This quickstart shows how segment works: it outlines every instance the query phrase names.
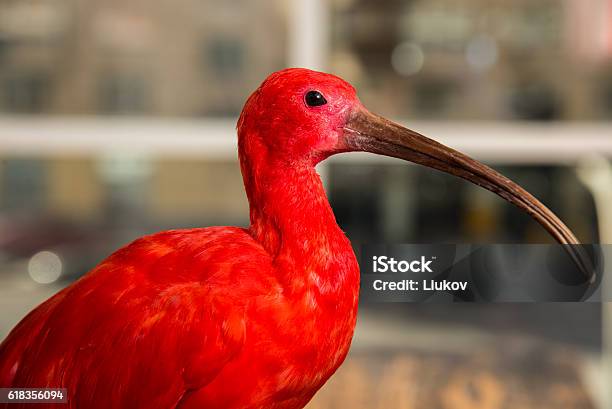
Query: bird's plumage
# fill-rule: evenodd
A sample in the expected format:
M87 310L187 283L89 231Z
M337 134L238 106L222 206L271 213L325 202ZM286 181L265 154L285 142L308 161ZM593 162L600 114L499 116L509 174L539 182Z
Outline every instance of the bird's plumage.
M0 386L63 387L68 389L71 408L90 408L297 407L304 404L340 363L348 347L355 311L350 304L347 312L312 292L316 284L302 282L303 287L287 289L283 283L289 271L277 271L272 259L245 229L221 227L163 232L142 238L119 250L84 277L34 310L15 328L0 349ZM339 318L345 327L339 337L333 335ZM345 346L337 353L338 340ZM313 322L313 309L319 317Z

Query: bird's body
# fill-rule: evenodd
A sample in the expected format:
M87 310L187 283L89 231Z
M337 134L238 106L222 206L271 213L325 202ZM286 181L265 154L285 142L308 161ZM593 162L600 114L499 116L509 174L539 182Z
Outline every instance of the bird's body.
M302 408L344 360L350 346L356 319L360 272L351 245L337 224L314 165L332 154L350 151L365 151L403 158L460 176L493 191L531 214L562 243L577 242L570 231L543 205L511 181L462 154L366 111L359 101L352 86L337 77L302 69L289 69L272 74L247 101L238 124L238 143L241 169L250 207L250 228L221 227L170 231L143 237L116 252L83 277L38 307L19 323L0 346L0 387L67 388L68 408L91 409Z
M117 251L87 275L37 308L13 331L0 350L0 386L31 385L68 388L70 408L301 408L339 366L348 351L356 319L358 288L358 268L350 244L335 222L316 173L308 171L296 186L286 186L286 195L307 188L295 197L307 199L286 208L287 227L277 227L276 257L272 257L251 230L227 227L169 231L144 237Z

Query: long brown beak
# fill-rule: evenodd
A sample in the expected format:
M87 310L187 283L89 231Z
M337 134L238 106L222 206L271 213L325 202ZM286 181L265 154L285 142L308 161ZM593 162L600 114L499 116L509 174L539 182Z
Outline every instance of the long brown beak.
M344 127L345 141L349 150L362 151L403 159L460 177L495 193L527 213L539 223L560 243L587 278L593 282L595 278L593 263L571 230L551 211L523 188L489 167L455 150L366 110L361 109L352 114Z

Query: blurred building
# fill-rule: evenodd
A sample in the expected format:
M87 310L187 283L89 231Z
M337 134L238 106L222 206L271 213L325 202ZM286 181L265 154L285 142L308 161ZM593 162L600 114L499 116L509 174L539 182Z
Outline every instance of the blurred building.
M612 117L612 0L474 1L438 0L330 0L332 23L332 42L329 68L357 84L364 99L376 109L390 115L415 118L484 119L603 119ZM131 1L127 2L0 0L0 111L63 114L138 114L188 116L235 116L247 95L268 73L286 65L287 2L234 0L222 2L181 0L177 3Z
M0 8L0 111L28 113L73 114L139 114L193 116L236 115L248 93L269 73L284 66L286 29L282 1L258 2L235 0L221 2L182 0L178 2L109 1L57 1L1 0Z
M560 120L567 119L603 119L612 117L612 2L608 0L558 0L528 1L485 0L467 1L445 0L335 0L335 9L333 69L357 82L364 98L376 105L376 109L394 116L415 118Z
M173 116L220 117L237 115L248 95L267 74L285 66L286 46L286 16L283 2L215 1L148 2L136 1L58 1L0 0L0 114ZM218 223L245 215L246 204L239 172L235 164L165 160L152 164L145 161L128 162L125 172L119 175L110 175L103 169L123 166L114 162L106 166L100 158L64 157L57 158L3 157L0 163L0 207L9 218L19 214L33 214L37 217L91 223L102 220L114 220L115 225L135 225L153 219L160 223ZM228 197L222 192L232 192L229 202L237 205L228 207Z

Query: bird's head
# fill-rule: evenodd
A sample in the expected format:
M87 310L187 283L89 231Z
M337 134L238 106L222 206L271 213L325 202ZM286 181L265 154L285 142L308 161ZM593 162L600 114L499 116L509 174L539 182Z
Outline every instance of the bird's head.
M238 125L239 144L257 144L259 149L271 152L271 160L292 164L302 164L313 165L332 154L346 150L343 129L349 116L361 105L354 89L350 84L338 77L329 74L298 68L292 68L276 72L270 75L250 97L244 107Z
M238 123L239 148L242 164L258 161L281 167L313 166L320 161L336 153L356 151L363 151L398 158L429 167L460 177L491 191L502 197L527 213L540 223L559 243L569 245L565 248L587 277L594 278L592 264L574 235L556 215L521 187L496 171L458 151L454 150L418 133L370 112L360 102L353 87L341 78L329 74L293 67L271 74L250 97L245 105Z

